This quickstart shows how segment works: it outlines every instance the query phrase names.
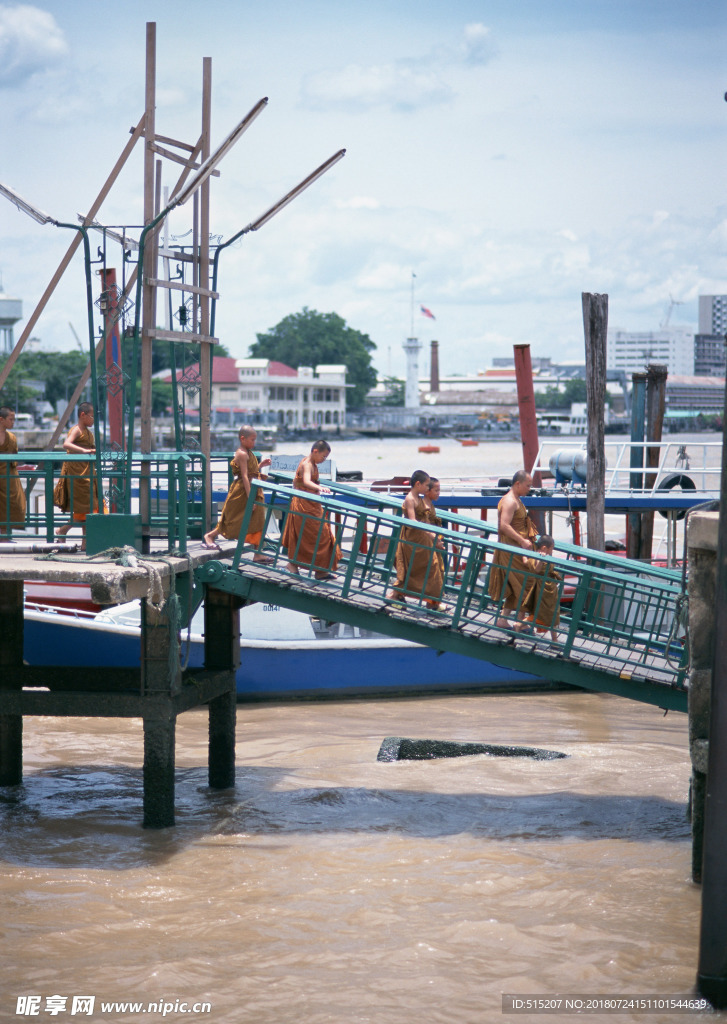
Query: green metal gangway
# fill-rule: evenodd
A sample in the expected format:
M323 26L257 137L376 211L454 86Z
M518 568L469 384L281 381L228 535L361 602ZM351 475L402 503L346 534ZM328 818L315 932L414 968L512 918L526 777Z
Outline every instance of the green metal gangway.
M334 578L321 580L303 567L298 576L288 570L288 558L298 555L281 547L282 527L294 497L310 500L312 495L296 491L291 484L254 481L251 495L265 495L266 519L261 547L270 562L253 561L253 549L244 542L253 502L249 501L233 558L207 562L195 571L197 582L238 596L242 602L265 602L422 644L443 652L455 652L557 682L626 697L668 709L686 712L688 652L684 627L685 596L680 572L558 542L554 557L537 555L562 575L559 584L560 620L555 641L548 632L527 634L516 630L519 609L509 616L507 627L496 623L504 617L501 602L491 600L489 586L495 551L505 552L505 575L511 573L512 558L524 551L498 543L496 527L460 514L438 512L443 526L416 525L427 531L427 544L417 545L429 560L439 557L429 538L440 538L443 545L443 608L429 608L429 596L410 579L403 580L404 602L387 597L396 578L395 553L407 521L401 516L401 499L333 484L330 493L315 497L325 516L294 512L316 536L314 562L324 530L332 530L343 555Z

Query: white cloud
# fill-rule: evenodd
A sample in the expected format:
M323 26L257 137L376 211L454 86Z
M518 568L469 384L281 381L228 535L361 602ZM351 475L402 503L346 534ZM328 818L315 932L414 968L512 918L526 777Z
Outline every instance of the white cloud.
M304 103L316 109L344 109L361 111L382 107L401 112L450 103L455 99L456 92L445 76L455 67L461 65L475 67L488 64L498 52L489 28L480 23L466 25L462 41L456 45L438 45L428 52L379 65L350 64L342 68L315 72L303 80L302 93Z
M318 109L332 109L339 108L358 111L364 111L381 106L400 111L408 111L423 107L449 102L453 96L452 91L435 70L420 70L400 63L395 64L368 66L353 64L339 70L317 72L307 77L303 83L303 97L305 105Z
M497 55L498 50L489 28L480 23L474 23L466 26L464 36L464 41L461 49L465 63L472 65L486 65Z
M338 209L378 209L380 205L379 201L372 197L366 196L356 196L346 200L334 199L334 206Z
M64 58L68 52L68 47L62 32L52 15L36 7L28 5L7 6L0 4L0 87L14 87L39 72L46 71Z

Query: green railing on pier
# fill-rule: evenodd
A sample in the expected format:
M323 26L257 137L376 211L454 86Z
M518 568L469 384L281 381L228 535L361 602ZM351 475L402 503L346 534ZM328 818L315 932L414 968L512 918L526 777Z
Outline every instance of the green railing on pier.
M454 513L441 513L443 527L416 525L427 533L427 543L406 542L427 568L417 583L410 573L396 582L396 553L404 527L410 524L395 506L402 500L360 491L346 495L347 488L336 486L336 494L315 496L326 518L295 510L301 522L309 521L314 550L310 570L334 569L332 564L315 563L329 525L343 554L334 579L322 581L289 572L288 557L300 563L300 555L282 548L282 528L294 497L311 500L311 495L282 484L252 482L252 493L261 492L266 496L266 522L260 549L271 561L264 565L250 561L251 547L244 541L253 503L249 501L231 566L216 561L199 568L198 579L253 599L264 599L446 650L455 650L579 685L616 692L685 711L687 652L679 617L684 599L679 573L559 542L555 556L537 555L563 577L557 584L560 612L555 641L546 633L522 634L524 608L519 604L506 615L502 601L489 596L494 553L500 552L506 579L514 572L513 559L524 554L523 549L498 543L495 526ZM432 608L425 578L438 554L431 540L442 541L443 583L440 608ZM534 571L519 572L521 600L529 581L543 581ZM544 598L542 590L529 611L536 620ZM406 598L398 604L388 596L394 588Z
M73 509L73 491L80 485L89 489L100 512L99 490L103 498L103 507L106 512L123 512L129 507L141 512L143 525L148 525L150 535L166 539L168 549L186 552L188 537L200 537L204 531L204 515L208 483L205 457L199 452L158 452L145 455L134 453L131 479L127 478L126 454L122 452L104 452L101 457L102 475L100 488L96 472L97 460L93 457L53 452L26 451L11 455L0 453L0 531L15 534L20 530L32 532L53 543L57 527L67 523ZM22 526L12 522L10 508L10 488L1 484L9 475L9 463L17 463L17 473L26 496L26 516ZM89 467L89 476L68 475L70 510L65 513L53 505L54 488L61 478L63 463L86 463ZM142 477L148 481L149 498L147 512L139 501L139 488ZM84 507L88 510L89 501L87 496Z

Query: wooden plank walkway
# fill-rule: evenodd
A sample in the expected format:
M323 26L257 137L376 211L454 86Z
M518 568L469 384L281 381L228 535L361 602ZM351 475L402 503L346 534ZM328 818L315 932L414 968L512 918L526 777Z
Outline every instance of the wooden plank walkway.
M448 650L591 690L613 693L674 710L687 711L687 692L677 668L664 652L616 638L600 638L578 633L566 644L570 624L560 631L564 641L543 640L496 626L497 610L476 611L454 623L452 607L443 612L431 610L411 600L403 605L386 600L387 583L369 578L344 595L340 579L346 575L346 563L341 562L338 580L321 582L311 576L295 575L275 566L267 566L242 557L236 567L226 561L208 562L195 575L209 587L232 593L245 600L270 602L334 621L343 622L394 637L410 640L441 650ZM471 596L475 608L482 596L479 584Z

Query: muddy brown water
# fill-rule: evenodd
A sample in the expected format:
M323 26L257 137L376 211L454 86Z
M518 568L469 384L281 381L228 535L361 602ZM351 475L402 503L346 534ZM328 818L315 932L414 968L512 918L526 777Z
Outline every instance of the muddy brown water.
M142 733L140 721L25 719L25 784L0 791L2 958L0 966L0 1021L30 1019L16 1013L19 997L41 996L39 1019L138 1021L162 1020L162 1012L100 1011L101 1002L210 1003L210 1012L196 1016L167 1010L163 1019L264 1024L475 1022L574 1019L570 1016L502 1015L502 993L679 994L693 992L698 956L700 889L690 881L690 835L685 813L690 769L686 717L609 696L572 692L238 707L237 788L215 793L206 786L207 718L202 710L182 715L177 726L177 827L160 831L141 829ZM386 735L543 747L569 755L550 761L478 755L444 760L376 762L378 748ZM589 1020L661 1022L692 1019L681 1014L590 1015ZM71 996L95 995L93 1016L70 1015ZM67 1011L50 1017L45 999L65 995Z

